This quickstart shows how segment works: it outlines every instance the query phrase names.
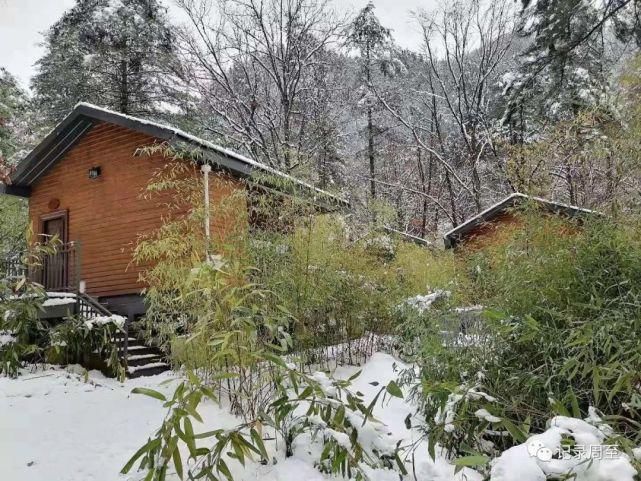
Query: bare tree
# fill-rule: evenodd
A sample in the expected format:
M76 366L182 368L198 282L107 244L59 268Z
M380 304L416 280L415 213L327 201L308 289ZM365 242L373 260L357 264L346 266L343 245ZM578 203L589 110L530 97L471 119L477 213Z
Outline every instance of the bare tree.
M213 134L223 135L237 147L273 166L289 171L312 164L322 142L314 133L323 131L314 125L319 86L317 73L322 70L329 57L328 52L338 40L342 25L325 1L303 0L220 0L215 8L209 0L177 0L178 6L185 12L191 23L191 28L182 34L182 46L189 68L187 80L207 109L223 123L207 125ZM327 89L335 88L326 84Z
M506 69L515 26L511 1L502 0L482 6L480 0L458 0L433 12L422 12L416 16L423 33L423 57L422 70L419 74L422 81L407 93L406 107L395 108L384 98L380 97L388 112L412 134L417 152L419 190L426 194L437 186L439 201L435 206L440 209L447 204L447 216L454 225L471 211L481 211L486 196L492 197L493 191L504 189L502 185L485 185L484 180L495 180L501 177L491 174L501 162L496 142L498 128L492 105L498 96L497 82ZM422 195L422 202L433 196ZM421 216L426 217L426 205Z

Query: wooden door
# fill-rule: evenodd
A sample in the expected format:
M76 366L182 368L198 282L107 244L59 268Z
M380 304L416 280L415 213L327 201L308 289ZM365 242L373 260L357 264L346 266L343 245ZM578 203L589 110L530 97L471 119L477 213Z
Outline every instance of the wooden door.
M65 212L60 214L49 216L42 219L42 233L44 236L44 242L49 243L56 239L55 246L56 250L55 253L47 255L43 260L42 271L42 284L47 291L63 291L67 289L68 271L69 261L66 243L67 235L67 225Z

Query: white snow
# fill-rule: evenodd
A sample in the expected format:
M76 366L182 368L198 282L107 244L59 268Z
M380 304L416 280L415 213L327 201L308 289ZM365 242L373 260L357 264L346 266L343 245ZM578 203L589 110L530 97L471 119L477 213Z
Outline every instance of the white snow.
M406 299L404 303L407 307L413 308L419 311L419 312L423 312L430 309L432 304L439 299L446 298L450 296L450 292L442 290L438 290L426 295L418 295L411 298Z
M0 470L2 479L17 481L39 481L47 479L61 481L101 480L112 481L125 478L118 475L121 467L157 426L163 414L162 404L145 396L129 394L134 386L147 386L168 393L172 385L161 386L160 382L170 378L166 376L129 380L123 385L94 371L90 372L89 382L85 383L82 375L59 369L48 369L25 374L17 379L0 378ZM219 414L224 421L224 413Z
M385 429L389 431L392 440L401 440L401 445L408 445L418 442L414 457L415 467L410 465L408 471L415 470L418 480L441 481L480 481L484 478L476 471L466 468L455 474L455 469L443 456L438 453L435 462L429 457L426 440L419 440L420 436L416 430L406 428L405 419L409 416L412 420L412 425L416 425L422 421L414 416L415 407L406 401L395 397L387 397L384 403L378 403L373 413L376 418L383 423ZM381 387L396 379L399 370L403 370L409 367L387 354L375 353L371 358L362 368L361 375L355 379L351 387L351 391L358 391L364 394L366 400L371 400ZM398 474L388 471L377 471L371 481L398 481ZM335 377L348 377L360 368L341 366L335 371ZM298 481L305 478L293 477L290 481ZM379 382L378 386L370 385L374 381ZM284 478L278 481L289 481L290 478ZM411 475L408 479L414 479Z
M130 394L133 388L139 386L148 387L170 395L177 384L171 373L126 381L122 384L95 371L89 372L87 383L82 368L74 367L67 370L55 368L25 372L18 379L0 378L0 478L15 481L111 481L140 480L140 473L118 474L123 465L159 426L165 413L161 402L146 396ZM294 443L294 456L287 458L271 441L265 444L277 460L276 464L261 465L250 461L244 469L237 463L229 461L235 481L339 481L334 477L320 473L313 464L318 458L318 447L308 436L299 436ZM381 423L359 431L359 439L369 445L373 442L386 442L375 447L384 450L400 439L404 445L420 440L420 433L406 428L404 420L414 412L414 407L401 399L392 397L377 405L373 413ZM394 366L405 367L389 355L377 353L362 368L362 373L353 383L352 390L362 392L367 403L385 385L397 375ZM441 456L433 462L427 452L426 441L422 440L415 454L414 469L419 479L434 481L481 481L483 477L469 468L454 474L455 468ZM205 425L195 423L195 429L201 432L216 428L233 428L243 421L229 414L226 408L207 401L200 406ZM367 469L371 481L398 481L398 474L388 470ZM340 366L334 376L344 379L355 373L358 368ZM342 434L336 431L334 438L341 444L348 442ZM385 433L381 438L371 430ZM378 386L370 385L374 381L380 382ZM169 476L170 481L175 481L175 476Z
M483 399L488 402L496 402L495 398L477 389L476 387L468 388L461 386L459 392L454 392L450 394L443 408L438 410L434 418L435 423L443 426L444 431L450 433L457 429L453 423L456 416L456 410L458 403L462 400L479 400ZM489 422L500 422L500 419L493 416L485 409L481 409L475 413L476 416ZM480 415L488 416L488 419Z
M159 426L165 414L162 403L146 396L130 394L133 387L149 387L170 396L179 380L172 372L120 382L105 377L95 370L87 373L78 365L66 369L47 367L25 371L18 379L0 378L0 478L14 481L120 481L141 479L141 473L118 474L122 466ZM551 419L547 430L506 451L492 463L490 481L541 481L567 473L576 474L576 481L632 481L636 473L627 456L619 452L613 457L595 457L593 448L604 448L608 432L596 410L591 410L586 421L560 416ZM434 481L481 481L483 476L468 467L457 473L438 448L435 462L428 456L427 443L420 431L406 428L405 421L408 417L414 427L422 421L414 415L415 407L403 399L387 396L375 406L373 414L379 422L363 424L358 414L350 413L352 424L359 426L358 437L365 449L391 453L399 440L404 447L417 443L417 450L405 460L410 473L416 473L416 479ZM250 461L245 468L233 461L228 461L235 480L294 481L336 481L340 479L319 472L313 464L319 454L319 444L306 434L295 438L292 457L285 458L281 447L266 441L267 448L276 460L275 464L263 465ZM354 392L362 392L366 404L402 370L408 367L386 354L374 353L350 388ZM198 432L219 428L229 429L241 424L242 420L229 414L224 405L204 401L200 409L205 424L195 424ZM465 397L490 402L495 400L477 388L454 394L440 420L446 423L460 400ZM571 437L582 449L578 455L557 457L553 454L561 448L562 437ZM398 481L398 474L390 470L365 468L371 481ZM334 438L341 446L350 447L349 438L343 433L323 425L325 434ZM330 395L334 393L331 378L317 371L313 376ZM360 368L340 365L333 374L336 379L346 379ZM493 423L501 421L484 408L474 413L479 418ZM169 480L177 481L170 473ZM641 448L634 453L641 456Z
M12 332L8 331L0 331L0 347L4 346L5 345L10 344L16 341L16 337L15 336Z
M101 326L112 323L121 329L127 319L122 316L116 315L112 315L108 316L96 316L89 319L83 323L90 329L96 326Z
M549 478L558 479L567 477L576 481L633 481L637 473L626 454L604 444L608 429L590 424L601 420L592 411L587 420L558 416L552 419L549 427L544 433L533 435L523 444L510 448L493 462L490 481L542 481ZM563 437L573 438L575 443L574 451L570 452L563 449L561 444Z
M58 292L52 291L50 292L46 292L47 299L43 302L43 306L48 307L62 305L72 304L76 302L76 296L74 293L64 292Z
M480 409L475 412L475 416L480 419L486 421L490 423L497 423L501 422L501 418L493 415L490 412L485 409Z
M155 354L143 354L139 355L129 355L127 358L128 361L137 360L156 358L158 356Z
M49 307L62 305L75 304L76 300L74 298L68 297L52 297L54 298L49 298L44 301L42 305L45 307Z
M135 372L140 370L151 369L159 367L167 367L168 365L167 363L160 361L158 362L152 363L148 363L143 365L137 366L128 366L127 370L128 370L129 373L135 373Z

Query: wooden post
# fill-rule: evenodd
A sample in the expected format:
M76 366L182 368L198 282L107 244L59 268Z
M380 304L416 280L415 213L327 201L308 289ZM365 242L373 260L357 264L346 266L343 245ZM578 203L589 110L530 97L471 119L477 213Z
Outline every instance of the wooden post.
M204 218L205 226L205 238L206 244L205 248L206 258L209 259L209 249L211 233L210 232L210 206L209 183L209 174L212 169L210 164L204 164L200 167L203 174L204 188L204 202L205 214Z

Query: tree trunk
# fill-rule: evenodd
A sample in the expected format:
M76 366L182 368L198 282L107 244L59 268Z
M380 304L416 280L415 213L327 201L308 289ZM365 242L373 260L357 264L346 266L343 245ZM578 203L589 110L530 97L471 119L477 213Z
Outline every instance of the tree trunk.
M417 146L417 166L420 180L421 184L421 190L423 194L427 194L426 178L422 162L422 158L421 153L420 146ZM421 215L421 237L425 238L426 233L427 217L427 197L423 196L422 208Z
M122 60L120 67L120 76L119 109L121 113L125 114L129 114L129 97L128 74L128 65L127 60Z
M376 199L375 165L374 142L373 126L372 115L372 111L371 106L368 110L368 156L369 160L370 182L370 194L372 199Z

